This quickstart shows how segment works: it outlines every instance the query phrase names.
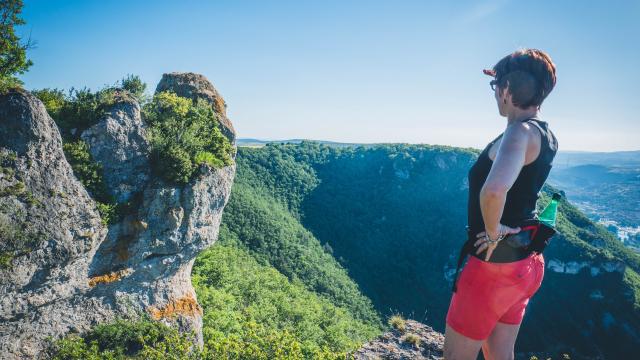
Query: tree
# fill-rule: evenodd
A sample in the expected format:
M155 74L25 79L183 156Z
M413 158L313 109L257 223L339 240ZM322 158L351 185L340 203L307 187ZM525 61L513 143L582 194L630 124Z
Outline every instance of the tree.
M22 81L15 76L17 74L22 74L32 65L32 61L26 58L26 50L32 46L30 39L25 44L21 44L20 39L15 33L15 26L25 24L25 21L19 16L22 10L23 4L23 0L0 0L0 92L9 88L22 85Z

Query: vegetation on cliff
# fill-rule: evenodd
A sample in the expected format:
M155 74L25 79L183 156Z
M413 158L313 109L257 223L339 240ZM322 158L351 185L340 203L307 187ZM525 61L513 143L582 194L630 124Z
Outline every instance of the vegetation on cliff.
M129 99L136 98L145 87L140 88L142 83L138 77L130 75L112 86L108 86L94 92L87 88L80 89L70 88L66 94L63 90L46 88L32 91L43 103L58 127L63 141L63 149L66 157L73 169L74 173L94 199L102 217L103 223L108 224L114 223L122 217L125 204L118 204L112 195L108 193L103 177L103 172L101 164L95 161L90 154L88 145L80 136L83 131L98 123L117 102Z
M334 358L356 348L379 333L378 328L354 317L350 310L334 305L329 299L310 290L298 279L289 279L271 266L259 263L247 250L228 245L217 244L200 255L195 263L192 280L198 295L198 299L204 310L204 337L207 350L217 358L248 359L272 359L280 351L290 354L285 358Z
M53 343L49 351L48 357L55 360L94 360L103 359L108 360L135 359L155 360L174 359L202 359L200 352L193 348L193 344L187 336L159 322L148 319L144 319L137 321L130 321L122 319L111 323L101 324L81 336L77 334L73 334Z
M190 181L201 163L217 168L233 164L232 156L234 149L227 137L223 135L219 127L216 115L211 105L202 99L193 100L178 96L173 92L163 91L154 95L153 100L144 106L143 118L149 126L149 140L151 144L151 164L156 175L172 183L184 184Z

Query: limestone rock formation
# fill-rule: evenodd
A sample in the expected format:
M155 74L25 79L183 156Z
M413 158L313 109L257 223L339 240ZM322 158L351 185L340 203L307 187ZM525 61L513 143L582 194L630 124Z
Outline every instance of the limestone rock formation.
M87 143L94 159L103 165L107 189L120 201L130 201L137 205L120 222L106 226L102 224L95 202L73 172L63 153L60 132L43 105L36 97L25 91L15 90L0 96L0 166L0 211L6 219L0 225L15 224L28 228L25 244L12 243L13 254L0 269L0 353L3 359L36 358L48 344L46 337L59 338L70 332L83 332L99 323L120 317L136 318L145 313L183 331L195 331L197 343L202 344L202 312L191 284L190 273L196 255L217 240L223 209L228 200L236 169L235 164L218 169L202 165L196 178L184 186L173 186L149 174L149 145L145 135L145 125L140 116L140 106L133 100L124 100L116 104L104 118L80 135ZM190 83L191 94L212 94L217 115L226 121L226 129L234 132L221 106L224 102L209 82L202 75L190 74L199 81ZM184 84L165 74L161 87L185 95Z
M427 359L432 360L439 359L443 359L444 335L436 331L431 327L412 320L406 320L404 324L405 329L402 331L395 329L382 335L378 338L365 344L353 354L355 359L360 360L368 360L385 359L394 360Z
M100 122L82 133L81 138L88 144L92 157L102 164L106 184L110 186L109 190L118 202L128 201L134 193L141 190L148 180L149 174L148 158L149 146L145 138L145 129L142 122L140 105L134 100L130 99L119 101Z

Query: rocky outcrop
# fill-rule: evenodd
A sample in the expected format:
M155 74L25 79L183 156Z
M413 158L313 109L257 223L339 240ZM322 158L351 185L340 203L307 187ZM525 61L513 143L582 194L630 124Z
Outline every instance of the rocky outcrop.
M36 358L47 345L47 337L59 338L70 332L82 332L100 323L120 317L135 318L145 314L185 331L195 331L197 343L202 343L202 313L190 280L191 269L197 254L216 241L223 209L227 202L235 174L235 164L218 169L202 165L195 179L184 186L174 186L150 175L148 155L149 147L138 104L130 100L122 100L98 123L81 134L95 160L103 165L106 188L120 201L129 201L135 205L119 222L106 226L102 224L95 202L75 176L63 153L61 136L54 122L38 99L26 91L12 91L0 97L0 150L15 153L15 163L10 173L22 182L34 201L24 202L23 197L6 195L0 197L0 204L9 217L44 234L30 251L17 252L6 267L0 267L0 354L5 358ZM196 75L199 80L194 89L217 94L206 78Z
M421 323L411 320L404 320L404 331L397 329L385 333L378 338L363 345L360 349L353 353L355 359L362 360L387 359L392 360L425 359L443 359L444 335Z
M11 168L16 181L20 181L38 202L39 206L29 204L16 197L8 195L1 198L3 213L17 223L28 224L30 228L43 234L43 238L30 242L35 248L17 254L0 273L0 352L7 358L20 356L33 357L39 353L44 336L74 329L77 323L81 327L91 321L100 321L110 317L97 304L100 300L79 296L80 292L89 290L87 279L87 270L95 251L107 232L101 221L94 202L82 185L76 178L62 151L62 142L58 129L40 101L30 94L22 91L13 91L0 97L0 146L3 151L10 151L17 157ZM78 314L85 313L92 308L92 319L78 321ZM10 239L1 239L4 243Z
M141 190L148 181L149 177L148 155L149 148L141 116L140 106L135 100L127 99L116 104L101 121L81 134L81 138L88 144L92 157L102 164L105 182L109 187L109 191L115 198L117 202L124 202L129 200L134 193Z
M210 103L218 116L218 120L220 123L222 133L229 139L231 143L235 144L236 135L235 130L231 122L227 117L226 112L226 103L222 97L208 80L203 75L188 72L186 73L173 72L164 74L156 89L156 92L170 90L180 96L195 100L199 98L205 100Z

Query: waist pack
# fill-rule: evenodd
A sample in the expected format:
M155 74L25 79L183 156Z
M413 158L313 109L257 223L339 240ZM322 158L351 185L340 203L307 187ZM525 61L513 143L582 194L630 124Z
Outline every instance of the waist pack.
M533 252L542 253L550 241L557 231L555 228L551 227L537 219L524 220L519 226L521 231L515 234L510 234L500 241L493 252L489 262L494 262L501 263L517 261L526 258ZM460 268L467 254L477 257L484 261L486 250L478 254L475 254L476 250L474 244L478 239L468 226L466 226L467 236L467 240L463 245L460 251L455 276L453 282L452 292L456 292L457 288L457 279Z

